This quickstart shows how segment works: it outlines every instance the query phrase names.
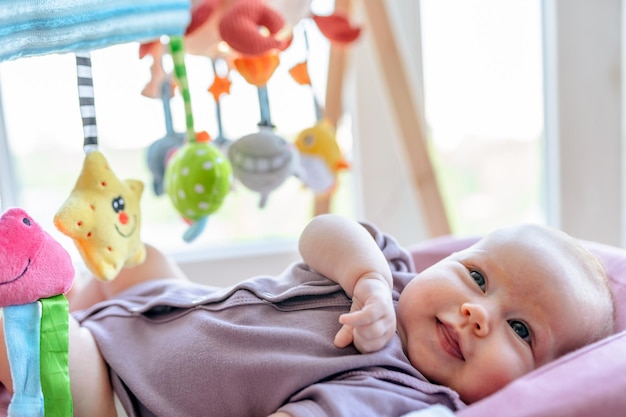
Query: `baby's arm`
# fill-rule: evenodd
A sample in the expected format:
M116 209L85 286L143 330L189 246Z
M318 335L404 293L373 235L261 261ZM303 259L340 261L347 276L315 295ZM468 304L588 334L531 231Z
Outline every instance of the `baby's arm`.
M385 258L372 237L363 226L352 220L337 215L325 214L314 218L305 228L300 236L299 249L303 260L315 271L340 284L346 293L353 298L351 312L341 316L340 321L343 325L335 338L335 345L341 348L353 343L360 352L371 352L382 348L391 339L396 329L396 321L391 294L392 282L391 271Z

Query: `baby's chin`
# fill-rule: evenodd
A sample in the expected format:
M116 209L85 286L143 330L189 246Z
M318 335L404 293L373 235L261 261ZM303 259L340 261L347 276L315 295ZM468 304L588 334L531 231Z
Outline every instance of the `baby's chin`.
M471 404L483 399L487 397L497 391L497 389L489 392L470 392L460 391L456 390L460 397L463 402L467 404Z
M505 387L509 383L487 384L483 381L479 381L468 384L463 384L458 381L442 384L449 387L458 393L462 401L467 404L472 404L485 398ZM437 383L441 383L431 380L431 382Z

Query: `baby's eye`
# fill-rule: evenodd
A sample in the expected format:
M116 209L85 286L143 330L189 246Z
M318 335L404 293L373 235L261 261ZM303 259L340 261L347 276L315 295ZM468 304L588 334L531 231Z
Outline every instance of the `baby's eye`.
M470 270L470 275L483 292L487 291L486 290L486 281L482 273L478 272L479 271L472 270L471 272Z
M531 340L531 337L530 332L526 324L518 320L509 320L508 323L513 330L517 335L518 336L526 342L530 344Z

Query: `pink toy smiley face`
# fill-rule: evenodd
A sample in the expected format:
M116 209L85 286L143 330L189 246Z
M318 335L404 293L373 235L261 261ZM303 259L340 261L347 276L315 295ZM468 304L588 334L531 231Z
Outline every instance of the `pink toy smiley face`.
M42 298L46 298L67 292L71 286L74 276L74 269L69 255L61 245L56 241L36 222L21 208L11 208L0 216L0 307L4 306L26 304L34 302Z

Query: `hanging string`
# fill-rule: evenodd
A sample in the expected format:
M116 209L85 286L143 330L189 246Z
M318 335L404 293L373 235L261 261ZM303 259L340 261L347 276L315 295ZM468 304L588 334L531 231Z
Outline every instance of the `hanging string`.
M171 54L174 65L174 69L177 80L183 99L186 117L186 124L187 140L191 143L196 142L196 137L194 125L188 81L184 57L185 53L184 48L183 37L175 36L170 38L170 44Z
M216 138L214 139L214 143L218 146L224 145L227 141L227 140L223 133L222 115L221 110L220 94L216 94L214 98L215 103L216 117L217 122L218 134ZM216 62L218 58L211 60L214 76L214 80L217 80L219 76ZM228 73L228 65L226 62L226 72Z
M166 136L170 136L175 134L173 126L170 101L171 97L172 83L170 77L166 77L166 78L161 85L161 98L162 102L165 121L166 132Z
M86 154L90 152L98 149L98 135L96 122L95 105L93 83L91 58L89 52L75 52L76 59L77 79L79 101L83 127L84 138L83 149Z
M315 112L317 122L321 120L323 116L323 111L313 87L312 80L309 85L312 93ZM308 63L310 55L310 47L307 29L302 21L302 26L303 35L305 46L306 56L305 61Z
M261 119L257 126L264 127L269 127L273 129L276 126L272 123L270 110L269 97L267 87L267 85L257 86L259 100L260 112L260 117Z

